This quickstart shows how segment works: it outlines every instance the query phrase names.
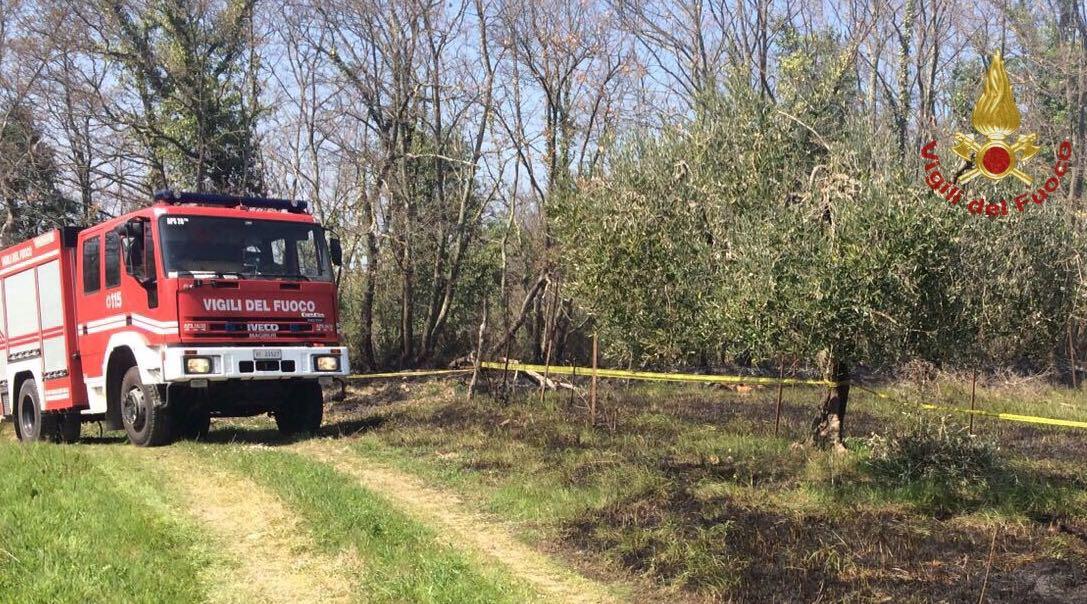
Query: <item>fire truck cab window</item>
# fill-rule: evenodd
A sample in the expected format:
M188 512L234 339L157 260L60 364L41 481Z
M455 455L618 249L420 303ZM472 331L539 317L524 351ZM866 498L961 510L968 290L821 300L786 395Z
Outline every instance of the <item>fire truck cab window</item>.
M100 238L96 235L95 237L84 240L82 248L82 264L83 290L85 294L93 293L100 289Z
M120 236L115 232L111 231L106 233L105 238L105 283L107 288L117 287L120 283L120 276L121 272L120 261L120 251L121 247Z
M317 249L316 238L311 230L305 239L298 239L296 243L299 273L308 277L318 276L320 273L320 268L316 261L321 257Z
M168 276L223 277L265 279L298 279L330 281L332 276L322 232L317 225L275 220L170 215L159 218L163 252L164 271Z

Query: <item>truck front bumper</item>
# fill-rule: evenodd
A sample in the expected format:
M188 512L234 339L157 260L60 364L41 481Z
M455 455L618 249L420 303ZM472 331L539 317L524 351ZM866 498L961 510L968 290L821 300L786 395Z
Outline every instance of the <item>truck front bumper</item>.
M163 382L189 382L195 380L221 381L230 380L270 380L303 378L342 377L349 373L347 349L343 347L309 347L295 346L273 347L219 347L169 346L163 351ZM207 372L193 372L191 366L204 366L204 361L190 362L190 359L207 359ZM322 368L328 369L329 357L339 359L335 370L318 370Z

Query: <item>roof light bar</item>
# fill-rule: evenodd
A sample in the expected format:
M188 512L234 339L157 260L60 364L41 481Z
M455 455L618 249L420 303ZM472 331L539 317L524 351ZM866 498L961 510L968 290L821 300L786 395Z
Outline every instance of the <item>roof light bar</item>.
M303 213L307 211L308 205L306 201L211 193L176 191L170 189L162 189L154 193L154 201L171 204L189 203L226 206L232 207L239 206L279 210L283 210L293 213Z

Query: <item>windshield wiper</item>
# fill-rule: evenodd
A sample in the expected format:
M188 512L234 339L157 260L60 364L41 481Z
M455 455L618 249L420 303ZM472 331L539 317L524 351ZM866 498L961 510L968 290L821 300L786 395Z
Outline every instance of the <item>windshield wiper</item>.
M234 277L240 279L244 278L248 275L244 273L236 271L199 270L198 270L188 270L184 271L176 271L178 276L188 277L196 279L206 279L212 277L222 279L229 277Z
M207 285L213 287L218 287L218 282L214 281L207 281L210 277L204 275L210 275L217 279L225 279L229 276L234 277L239 280L245 279L246 275L240 272L232 271L179 271L177 275L194 278L194 282L189 285L186 289L191 289Z
M209 271L214 273L216 277L221 279L230 276L236 277L238 279L243 279L248 276L244 273L233 271Z
M191 271L179 272L179 275L187 276L199 280L209 279L208 274L218 279L224 279L228 277L233 277L240 280L245 279L278 279L289 280L312 281L312 277L301 273L291 274L274 274L246 273L235 271L212 271Z

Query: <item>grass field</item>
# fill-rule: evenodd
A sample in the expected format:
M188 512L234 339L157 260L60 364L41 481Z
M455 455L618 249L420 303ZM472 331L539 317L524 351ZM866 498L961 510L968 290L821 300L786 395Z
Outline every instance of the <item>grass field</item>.
M202 601L207 596L206 586L199 580L200 568L214 561L209 544L187 520L164 513L161 486L152 478L136 487L112 481L109 472L120 471L121 460L111 455L84 451L82 447L23 446L7 441L0 444L0 466L4 474L0 484L0 598L10 602Z
M740 393L718 388L666 385L604 386L594 427L579 396L523 390L506 401L484 396L468 403L459 388L444 382L405 384L386 382L352 390L346 400L333 405L320 438L296 442L280 440L268 419L216 422L210 440L151 450L128 447L115 434L71 446L20 446L6 433L0 443L0 568L0 599L23 602L146 601L394 601L399 602L602 601L977 601L984 582L988 601L1078 602L1087 599L1087 479L1083 470L1087 433L976 418L975 437L967 436L958 421L861 392L850 403L848 454L834 454L796 446L819 403L817 390L787 390L780 435L773 435L774 389ZM1072 418L1087 418L1087 397L1020 385L985 390L978 407ZM962 404L961 382L916 389L883 389L899 398Z

